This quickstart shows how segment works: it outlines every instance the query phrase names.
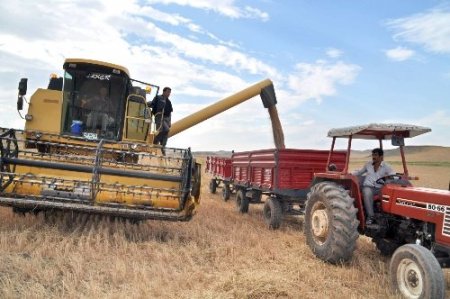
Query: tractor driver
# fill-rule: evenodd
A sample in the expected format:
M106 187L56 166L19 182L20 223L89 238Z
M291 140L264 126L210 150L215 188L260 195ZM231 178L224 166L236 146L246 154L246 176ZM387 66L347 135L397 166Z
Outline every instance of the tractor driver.
M364 180L362 184L362 191L366 213L366 225L371 225L375 223L374 214L374 210L373 206L374 200L373 198L375 194L379 194L382 185L377 183L377 180L383 177L396 174L395 173L389 164L383 161L384 151L380 148L376 148L372 150L372 161L367 162L362 169L353 172L352 174L360 177L365 174Z

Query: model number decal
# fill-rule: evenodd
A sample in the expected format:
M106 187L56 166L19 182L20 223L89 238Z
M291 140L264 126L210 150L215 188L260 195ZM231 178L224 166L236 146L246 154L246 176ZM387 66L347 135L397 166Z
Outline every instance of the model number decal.
M444 213L446 209L446 207L442 205L431 204L427 204L427 210L430 210L438 212Z
M397 204L407 206L415 206L417 205L413 202L401 200L397 200Z

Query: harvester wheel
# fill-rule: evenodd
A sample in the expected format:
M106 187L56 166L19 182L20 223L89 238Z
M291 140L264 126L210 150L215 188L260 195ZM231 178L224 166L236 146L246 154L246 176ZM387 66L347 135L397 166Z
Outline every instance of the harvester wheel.
M242 190L238 190L236 196L236 202L237 210L241 213L248 213L249 205L249 200L247 196L246 198L245 192Z
M209 186L210 193L215 194L216 192L217 187L217 183L215 179L211 179Z
M229 184L224 184L224 187L222 189L222 198L224 201L228 201L230 197L231 192Z
M282 213L282 209L280 201L275 198L271 197L264 203L263 213L264 219L270 230L271 229L278 229L280 226L282 222L283 215Z
M318 258L331 263L348 262L351 258L359 235L357 230L359 222L356 216L357 210L353 204L354 201L342 187L332 182L322 182L313 186L308 194L306 204L304 230L306 237L307 244Z
M445 298L445 291L446 289L444 276L438 261L429 250L422 246L414 244L408 244L400 247L396 250L391 260L389 269L391 286L394 290L400 292L405 298Z

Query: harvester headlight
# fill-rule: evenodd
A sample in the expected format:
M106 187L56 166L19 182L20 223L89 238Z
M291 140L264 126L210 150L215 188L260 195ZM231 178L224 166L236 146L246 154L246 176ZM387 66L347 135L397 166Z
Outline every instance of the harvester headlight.
M145 92L148 94L150 94L152 89L150 86L146 86L145 88Z
M34 117L30 114L26 114L25 117L25 118L27 121L31 121L33 118Z
M37 139L38 139L42 137L42 134L38 132L39 133L35 133L36 140Z
M130 147L132 150L136 150L138 146L137 144L131 144Z

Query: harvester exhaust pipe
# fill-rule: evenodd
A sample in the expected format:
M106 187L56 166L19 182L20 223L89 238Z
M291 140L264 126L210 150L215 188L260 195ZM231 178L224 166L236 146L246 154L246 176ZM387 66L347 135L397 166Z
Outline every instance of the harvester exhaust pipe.
M281 125L275 105L277 102L273 84L271 80L266 79L253 85L217 102L178 121L173 124L169 132L169 137L173 136L201 122L227 110L245 101L250 99L259 94L261 97L264 107L268 108L270 117L271 117L276 148L284 148L284 137Z

